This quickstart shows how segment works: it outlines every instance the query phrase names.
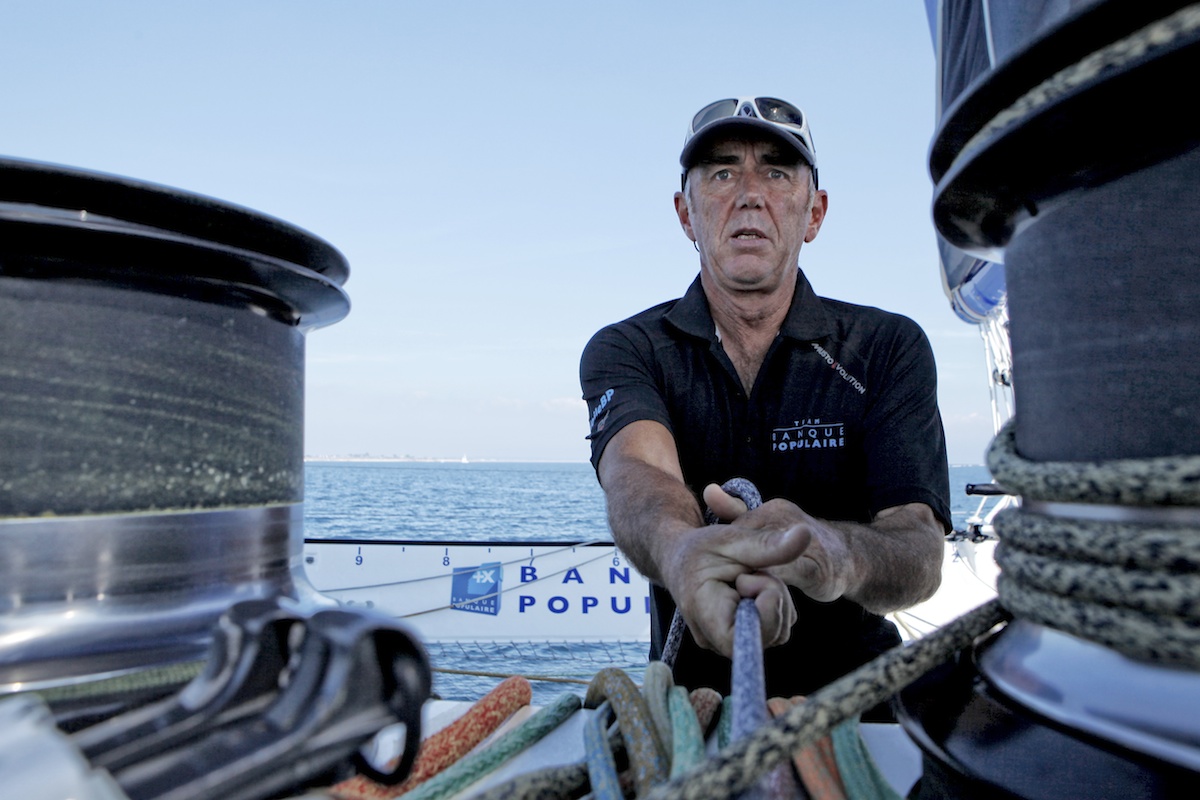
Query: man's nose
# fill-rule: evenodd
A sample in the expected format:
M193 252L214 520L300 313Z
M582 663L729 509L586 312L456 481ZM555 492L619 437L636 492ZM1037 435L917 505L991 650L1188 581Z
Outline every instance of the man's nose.
M742 174L739 183L739 206L756 208L762 206L764 195L764 178L753 171L748 171Z

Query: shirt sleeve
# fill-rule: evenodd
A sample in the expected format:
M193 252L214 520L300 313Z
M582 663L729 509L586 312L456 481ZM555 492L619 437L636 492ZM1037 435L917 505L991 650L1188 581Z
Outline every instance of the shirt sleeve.
M889 507L915 502L929 505L948 532L952 527L950 507L947 454L943 426L938 407L936 366L930 342L918 325L907 318L899 317L899 327L882 362L886 371L873 382L882 389L873 400L866 414L867 479L872 515Z
M660 378L660 371L654 361L653 348L645 334L634 326L627 324L618 324L601 329L586 345L580 361L580 380L583 397L588 406L591 453L591 462L596 469L605 448L616 433L631 422L652 419L672 430Z

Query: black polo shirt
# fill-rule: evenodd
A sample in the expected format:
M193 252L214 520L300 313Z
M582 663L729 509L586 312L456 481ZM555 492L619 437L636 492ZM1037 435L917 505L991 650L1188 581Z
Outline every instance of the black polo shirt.
M596 466L610 438L635 420L655 420L669 428L675 440L685 481L698 496L705 485L741 476L755 482L764 499L787 498L817 518L870 522L881 509L913 502L927 503L949 529L950 513L946 446L936 399L936 365L926 336L911 319L878 309L817 297L801 271L788 316L765 358L748 398L719 339L698 277L681 299L665 303L598 331L584 350L581 362L581 382L591 421L592 464ZM894 625L847 600L819 604L793 589L799 620L787 645L766 651L768 693L778 697L813 691L899 642ZM676 663L676 681L690 688L705 685L729 692L729 661L697 647L688 635ZM667 592L655 586L652 592L653 640L651 657L656 659L675 607Z

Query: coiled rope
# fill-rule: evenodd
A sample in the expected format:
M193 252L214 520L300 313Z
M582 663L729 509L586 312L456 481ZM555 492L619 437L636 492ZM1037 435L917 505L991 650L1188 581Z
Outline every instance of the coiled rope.
M1200 456L1186 456L1100 462L1029 462L1016 453L1015 425L1011 422L998 434L988 453L988 466L997 480L1026 499L1026 508L1002 511L994 521L1000 538L995 557L1001 569L998 585L999 600L1016 615L1110 647L1132 658L1195 669L1200 667L1200 510Z
M610 704L619 722L630 758L635 783L639 795L645 794L668 777L668 767L646 701L628 675L616 668L605 668L598 672L589 688L584 700L585 707L598 708L605 700ZM599 764L604 759L598 758L595 763Z
M794 751L827 735L840 723L857 716L898 692L960 650L972 644L976 638L1009 617L995 599L966 614L935 632L909 645L891 650L809 696L806 702L761 727L747 738L733 742L695 769L660 786L647 796L651 800L722 800L748 790L761 775L783 763Z

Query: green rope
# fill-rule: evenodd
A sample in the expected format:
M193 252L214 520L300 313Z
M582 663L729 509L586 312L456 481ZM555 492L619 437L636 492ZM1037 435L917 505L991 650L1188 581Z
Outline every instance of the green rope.
M859 719L855 717L844 722L834 728L830 734L838 770L848 798L855 800L903 800L902 796L895 791L880 772L866 747L859 730Z
M484 750L470 754L407 794L407 800L438 800L457 793L485 776L556 729L581 706L581 699L573 693L566 693L561 695L550 705L543 708L519 726L505 734Z
M206 663L202 660L186 662L139 670L112 677L37 690L37 694L50 704L76 700L96 699L160 689L167 690L183 686L200 674Z
M671 753L673 749L672 734L672 719L667 696L674 683L671 668L661 661L653 661L648 664L644 674L643 692L663 753Z
M730 695L722 699L717 730L717 740L719 749L725 749L728 745L732 737L733 703L733 699Z
M696 712L690 700L689 692L683 686L671 686L667 695L673 740L670 777L674 778L703 761L705 757L705 743Z

